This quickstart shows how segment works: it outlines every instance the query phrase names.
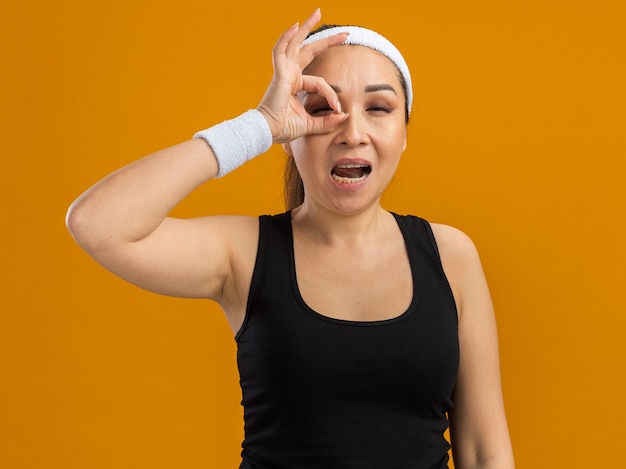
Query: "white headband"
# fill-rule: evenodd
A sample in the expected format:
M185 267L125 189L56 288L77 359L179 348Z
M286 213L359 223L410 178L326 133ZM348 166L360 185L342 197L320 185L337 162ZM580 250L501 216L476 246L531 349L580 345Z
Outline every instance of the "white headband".
M407 107L409 114L411 110L413 97L412 88L412 84L408 66L402 55L396 47L387 39L381 35L371 30L362 27L352 26L338 26L322 30L311 35L303 41L302 46L343 32L349 32L349 35L343 44L361 45L377 51L383 54L395 64L403 77L406 85L406 91Z

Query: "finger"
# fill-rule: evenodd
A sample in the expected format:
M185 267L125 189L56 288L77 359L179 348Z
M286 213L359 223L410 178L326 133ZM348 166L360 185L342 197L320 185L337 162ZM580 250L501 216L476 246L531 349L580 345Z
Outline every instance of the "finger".
M301 48L298 58L298 63L302 70L317 56L329 49L345 42L350 33L346 32L342 32L306 45Z
M299 28L297 32L289 42L286 52L287 55L300 53L299 52L302 42L307 36L310 32L321 19L321 12L319 8L318 8L305 20Z
M337 125L341 124L344 120L348 118L348 113L332 113L321 117L312 117L310 123L309 134L321 134L331 132Z
M318 7L303 23L298 34L299 38L303 41L310 32L317 24L321 18L321 11Z
M337 94L330 84L324 79L320 77L311 75L302 75L302 90L303 90L309 93L315 93L325 98L332 109L337 113L342 113L340 101Z
M299 29L298 22L297 24L292 25L289 29L282 33L275 45L273 51L275 56L278 55L285 55L287 47L289 43L297 33Z

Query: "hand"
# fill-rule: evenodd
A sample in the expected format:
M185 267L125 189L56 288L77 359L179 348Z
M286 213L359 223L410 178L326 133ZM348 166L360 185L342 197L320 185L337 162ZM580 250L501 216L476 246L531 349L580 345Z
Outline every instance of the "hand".
M274 76L258 108L267 120L271 130L274 143L284 143L308 134L328 133L348 116L342 112L338 96L324 78L302 74L305 67L318 55L330 48L344 42L348 33L341 33L302 47L302 43L311 30L320 20L321 14L318 8L300 27L296 24L283 33L273 49ZM324 97L335 112L318 117L309 115L296 95L302 91L316 93Z

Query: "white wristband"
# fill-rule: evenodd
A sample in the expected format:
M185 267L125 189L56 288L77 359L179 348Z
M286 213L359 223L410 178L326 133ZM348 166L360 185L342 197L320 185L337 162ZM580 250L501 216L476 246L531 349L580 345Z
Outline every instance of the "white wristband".
M273 142L271 130L266 120L258 110L252 109L233 119L228 120L195 134L193 138L202 138L210 145L217 160L219 168L217 177L221 177L240 166L250 159L267 151L271 146Z

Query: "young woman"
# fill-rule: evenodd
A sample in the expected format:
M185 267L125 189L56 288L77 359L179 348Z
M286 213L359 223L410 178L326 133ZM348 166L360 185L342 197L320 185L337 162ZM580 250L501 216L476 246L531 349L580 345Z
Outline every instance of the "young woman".
M476 250L470 240L458 230L411 216L400 216L382 209L379 199L393 177L406 144L406 127L412 103L411 77L402 55L388 40L370 30L356 27L331 27L309 34L321 16L317 10L301 26L295 25L281 35L273 51L274 76L258 108L196 134L194 139L145 157L113 173L85 192L69 209L67 224L76 241L105 268L141 287L167 295L207 298L219 302L237 339L245 422L242 469L299 468L404 468L427 469L448 467L448 445L443 435L449 424L456 468L510 469L514 467L501 393L496 327L489 294ZM279 142L291 158L288 211L273 217L213 216L184 220L169 218L167 213L196 187L225 174L269 148Z

